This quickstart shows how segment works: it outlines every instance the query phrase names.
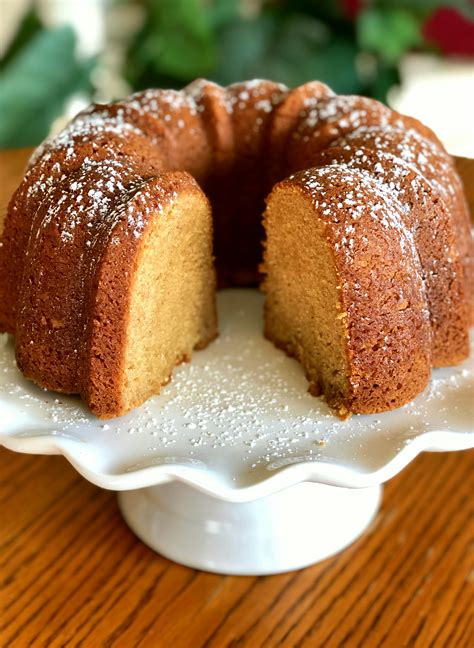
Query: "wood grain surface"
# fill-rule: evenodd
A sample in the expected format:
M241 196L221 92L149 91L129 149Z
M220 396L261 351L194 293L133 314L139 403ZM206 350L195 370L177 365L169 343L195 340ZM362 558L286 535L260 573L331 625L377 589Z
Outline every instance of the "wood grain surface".
M400 646L470 648L474 647L474 505L474 453L424 454L386 485L382 508L368 532L344 552L315 566L287 574L265 577L227 577L196 571L171 562L152 552L133 535L121 518L114 494L89 484L61 457L42 457L17 454L0 449L0 646L5 647L177 647L341 646L356 647ZM27 151L0 153L0 203L2 207L20 177ZM474 161L460 161L460 167L474 206Z

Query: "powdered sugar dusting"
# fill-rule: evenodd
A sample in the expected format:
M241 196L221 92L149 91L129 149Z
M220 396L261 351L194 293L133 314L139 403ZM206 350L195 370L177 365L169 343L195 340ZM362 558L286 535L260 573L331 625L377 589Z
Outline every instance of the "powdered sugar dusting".
M455 190L459 188L459 182L450 157L435 144L423 136L412 128L402 129L392 125L378 125L362 126L346 134L341 138L333 142L333 146L345 146L364 145L376 150L389 151L405 162L416 168L426 179L435 190L445 199L450 200Z
M193 93L187 93L175 90L150 89L133 94L127 101L127 105L143 113L147 113L156 119L167 119L182 113L186 113L192 116L197 115L199 111L196 99Z
M268 115L272 112L274 108L283 98L288 93L288 88L282 84L256 79L249 81L230 85L227 89L228 104L230 112L237 111L254 111Z
M415 269L419 267L418 254L412 233L406 225L403 215L403 208L395 193L390 192L390 187L386 186L364 170L352 168L350 164L340 163L336 166L325 166L305 171L297 175L298 179L312 195L316 208L322 207L327 218L337 225L339 224L339 210L344 206L352 221L345 230L341 232L339 249L343 249L348 257L352 258L351 229L363 215L369 213L373 219L381 224L384 229L393 229L397 231L398 235L394 241L399 243L401 252L409 265Z
M336 95L323 98L305 115L293 136L296 138L316 136L319 129L323 127L334 126L334 135L358 128L375 120L382 126L389 123L391 111L375 100L357 96Z
M92 141L100 135L115 135L126 138L128 132L143 137L143 133L136 125L126 120L126 110L120 110L111 116L108 111L94 109L94 111L81 113L75 118L58 134L48 139L35 150L28 163L29 168L52 151L66 149L66 158L75 155L75 143L79 141Z

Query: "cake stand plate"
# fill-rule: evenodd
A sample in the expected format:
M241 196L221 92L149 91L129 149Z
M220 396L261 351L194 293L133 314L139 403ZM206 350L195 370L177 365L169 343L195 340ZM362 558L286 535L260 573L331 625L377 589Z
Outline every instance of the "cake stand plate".
M192 363L178 367L170 384L161 393L127 416L105 422L89 414L78 398L48 393L24 379L15 366L13 341L7 336L0 337L0 444L15 451L42 454L63 454L84 477L101 487L119 491L119 505L128 524L145 543L166 556L190 566L226 574L267 574L296 569L328 557L354 541L366 528L378 510L382 484L396 474L422 451L463 450L474 446L474 360L472 356L460 367L435 370L429 388L412 402L392 412L376 415L357 415L343 422L334 416L323 401L309 395L301 367L262 337L262 296L255 290L232 289L218 293L220 336L210 347L195 354Z

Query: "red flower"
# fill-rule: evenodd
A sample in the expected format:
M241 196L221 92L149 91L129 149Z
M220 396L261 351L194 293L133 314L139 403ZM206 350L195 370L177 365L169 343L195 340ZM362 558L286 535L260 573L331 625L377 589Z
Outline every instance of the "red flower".
M365 4L364 0L342 0L343 12L347 18L352 19L356 17L358 13L364 9Z
M450 7L439 7L430 17L423 26L423 33L425 38L428 42L436 44L442 53L446 54L466 56L474 56L474 23L455 9Z

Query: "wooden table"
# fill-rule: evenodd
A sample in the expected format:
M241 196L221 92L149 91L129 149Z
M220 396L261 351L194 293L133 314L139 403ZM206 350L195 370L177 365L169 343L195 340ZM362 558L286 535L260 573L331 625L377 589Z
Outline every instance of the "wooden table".
M229 577L200 572L172 563L149 550L129 530L121 518L114 493L98 489L80 477L64 458L21 455L0 449L0 645L11 647L41 646L134 647L267 646L343 646L354 647L405 646L471 648L474 644L473 603L474 588L473 527L474 453L424 454L386 485L382 509L368 532L356 543L337 556L304 570L270 577ZM0 154L1 199L3 203L21 174L25 151ZM466 180L470 177L469 191L474 206L474 162L460 161L460 168Z

